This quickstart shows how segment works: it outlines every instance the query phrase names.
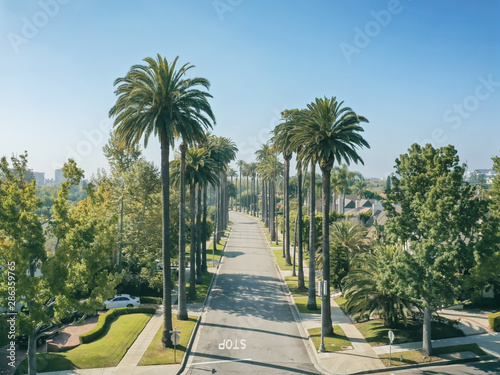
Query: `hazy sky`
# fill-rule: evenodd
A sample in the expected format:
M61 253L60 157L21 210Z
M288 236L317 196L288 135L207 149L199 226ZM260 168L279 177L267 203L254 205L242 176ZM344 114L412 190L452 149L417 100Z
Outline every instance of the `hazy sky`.
M214 133L232 138L240 148L239 159L253 161L253 152L269 139L269 133L279 121L282 109L303 108L317 97L336 97L370 121L364 135L372 148L360 151L366 165L351 165L366 176L383 177L393 170L394 160L414 142L432 142L435 147L453 144L470 169L492 167L491 157L500 153L500 1L402 1L192 0L144 1L51 0L29 1L0 0L0 154L9 156L28 150L30 167L36 171L45 171L48 178L69 157L75 158L88 177L107 162L102 154L112 123L107 114L115 101L113 82L145 57L160 54L171 60L180 55L180 62L195 64L192 74L210 79L211 102L217 121ZM145 156L159 163L159 142L151 139Z

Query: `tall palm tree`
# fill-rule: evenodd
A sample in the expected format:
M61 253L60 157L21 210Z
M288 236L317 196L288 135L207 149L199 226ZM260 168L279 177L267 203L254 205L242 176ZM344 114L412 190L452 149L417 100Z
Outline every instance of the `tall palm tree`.
M290 247L290 223L289 206L290 208L289 199L289 185L290 163L294 149L291 144L290 140L294 126L294 116L299 110L285 110L280 114L285 121L274 128L272 141L274 149L283 155L284 161L284 214L283 218L284 230L284 236L285 262L287 265L291 265Z
M172 308L171 293L172 287L170 262L169 161L169 150L174 144L175 138L180 138L189 145L204 137L204 130L212 127L215 118L208 100L212 96L199 88L209 89L210 83L204 78L185 78L186 73L195 66L188 63L177 69L178 56L170 64L166 58L158 54L156 60L149 57L145 59L146 65L133 65L125 77L115 80L117 100L109 113L110 117L116 116L114 123L115 131L120 140L120 147L132 148L144 138L144 147L147 147L149 137L153 134L159 138L161 150L162 208L162 248L164 325L162 339L164 345L170 347L172 343L169 332L172 328Z
M239 169L239 212L242 212L242 189L241 182L242 174L242 170L245 164L246 163L242 160L238 160L237 165Z
M292 141L296 146L303 145L300 158L309 161L314 156L318 162L322 173L322 209L323 213L322 228L323 280L328 284L325 300L330 302L330 274L329 233L329 217L331 186L331 173L335 160L339 163L345 161L348 165L351 161L364 163L357 151L358 147L369 147L368 142L359 134L365 130L358 123L369 121L365 118L358 115L349 107L342 107L343 102L338 102L334 97L330 99L326 98L314 100L307 107L307 113L303 119L303 125L292 137ZM333 333L330 304L328 302L324 307L324 313L322 317L322 329L327 333Z

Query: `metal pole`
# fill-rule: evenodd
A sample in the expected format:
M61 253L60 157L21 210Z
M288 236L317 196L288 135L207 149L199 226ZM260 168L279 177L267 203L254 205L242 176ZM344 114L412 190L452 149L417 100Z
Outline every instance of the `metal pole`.
M325 282L323 279L319 284L320 295L321 299L321 317L322 317L321 321L323 322L324 309L325 299L325 293L326 295L324 288ZM324 344L324 334L323 323L321 326L321 342L319 350L319 352L326 352L326 350Z

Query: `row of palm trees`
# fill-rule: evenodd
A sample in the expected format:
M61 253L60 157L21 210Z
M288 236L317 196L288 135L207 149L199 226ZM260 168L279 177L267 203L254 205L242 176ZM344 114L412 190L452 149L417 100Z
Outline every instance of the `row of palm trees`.
M355 172L349 172L345 164L363 162L358 152L361 147L370 147L361 134L364 130L360 124L368 121L365 117L358 115L350 108L345 106L334 97L330 98L325 97L308 104L305 109L286 110L281 113L283 121L274 128L271 141L256 152L257 172L262 182L262 220L269 229L272 242L276 239L275 209L276 181L283 170L283 256L287 264L291 265L290 244L291 226L295 223L290 223L290 195L289 188L291 159L295 153L297 164L297 227L298 263L298 287L305 290L305 279L303 267L302 212L304 175L308 168L310 173L309 202L309 264L308 309L317 309L315 284L316 256L317 247L315 242L316 166L319 165L322 175L322 211L325 218L322 222L322 241L320 247L323 265L323 279L330 285L330 225L329 218L332 181L336 193L345 195L349 182L355 180L365 180ZM322 316L322 325L325 333L332 333L332 324L329 304L324 304L325 312ZM244 162L237 162L240 169L240 184ZM279 162L277 154L282 154L284 165ZM330 288L328 287L326 299L330 299ZM331 171L335 171L334 178Z
M162 211L162 242L163 298L164 322L162 340L165 346L171 347L172 315L171 291L173 287L171 273L170 212L170 183L178 184L180 191L179 218L179 306L178 319L187 319L185 267L185 215L186 183L189 188L191 225L190 264L190 277L189 298L196 299L195 283L201 281L201 274L206 268L206 243L200 240L206 238L207 204L207 187L212 186L218 193L217 232L223 231L227 227L229 202L227 184L227 173L229 164L235 157L237 150L236 146L230 139L206 134L216 121L208 100L211 96L207 91L210 86L209 80L200 77L186 78L186 74L195 66L188 63L177 68L178 56L171 62L158 54L156 58L144 58L145 64L132 66L126 76L115 80L117 101L108 114L114 119L115 133L120 143L120 148L131 150L143 140L146 148L152 135L159 139L161 151ZM170 163L170 149L174 147L176 140L180 140L179 158Z

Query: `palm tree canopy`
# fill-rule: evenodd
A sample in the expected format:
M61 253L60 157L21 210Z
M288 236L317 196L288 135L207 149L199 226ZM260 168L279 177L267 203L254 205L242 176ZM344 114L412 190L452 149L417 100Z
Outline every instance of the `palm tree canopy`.
M209 156L209 151L205 148L188 148L186 151L185 181L188 186L196 185L201 186L205 184L217 185L219 182L217 164ZM176 159L171 162L171 171L170 175L172 183L177 186L179 185L180 171L180 159Z
M301 126L296 128L291 139L292 147L297 148L301 145L305 146L299 153L299 159L305 164L315 160L319 162L322 169L332 169L335 161L349 164L351 160L355 162L363 162L356 149L363 146L369 148L369 143L359 134L365 130L358 123L363 122L368 122L367 118L357 115L350 107L342 107L343 102L337 102L335 97L329 99L325 97L308 104L307 110L299 112Z
M215 118L208 100L213 96L197 88L200 86L208 89L210 85L209 81L203 78L184 78L187 72L195 66L186 63L176 71L177 57L170 63L158 54L156 60L150 57L144 59L147 65L134 65L125 77L115 80L117 100L109 113L110 117L116 116L114 123L121 142L121 147L131 148L143 138L146 148L151 134L160 138L165 136L167 144L173 146L175 138L179 137L189 145L202 140L205 135L204 131L212 126Z
M285 121L276 126L272 133L274 134L271 140L272 144L273 144L272 149L282 154L285 159L290 159L294 151L298 151L293 146L290 141L292 134L293 129L296 125L297 119L299 112L299 109L286 110L281 113L282 117Z
M212 135L209 135L206 140L206 147L209 152L209 156L215 163L219 167L220 171L227 171L230 162L235 160L238 149L233 141L229 138Z
M370 242L366 236L368 231L361 225L348 220L340 220L331 224L330 229L330 236L331 242L339 245L343 248L351 253L358 252L367 249Z

